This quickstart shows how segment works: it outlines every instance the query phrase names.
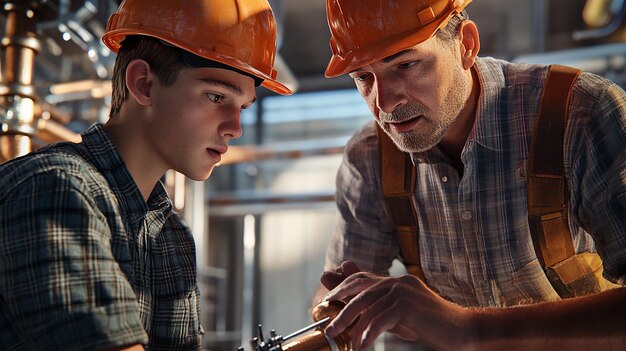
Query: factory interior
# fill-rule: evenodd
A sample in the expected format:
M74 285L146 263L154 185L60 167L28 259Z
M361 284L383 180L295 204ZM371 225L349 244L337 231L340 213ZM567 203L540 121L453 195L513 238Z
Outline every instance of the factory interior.
M202 323L205 331L203 345L205 350L234 350L255 337L259 323L266 330L274 329L279 333L288 334L311 323L311 301L323 270L326 245L334 229L337 212L334 201L335 177L342 155L343 147L357 129L373 118L349 76L324 79L324 71L331 56L324 0L270 0L279 28L277 61L278 78L296 92L293 96L281 96L264 89L257 89L257 102L242 114L243 137L231 142L231 148L206 182L192 181L175 172L166 173L163 179L176 208L184 217L194 233L197 248L198 280L202 296ZM3 31L0 92L0 163L53 142L81 140L79 134L95 122L105 122L109 115L111 86L110 80L115 57L100 41L109 16L118 8L120 0L22 0L31 10L24 12L16 11L12 1L3 1L0 25ZM626 88L626 0L474 0L467 8L470 18L477 23L482 43L480 54L518 62L564 64L599 74ZM402 343L388 334L378 340L371 350L403 350ZM399 263L394 269L401 275L403 267Z

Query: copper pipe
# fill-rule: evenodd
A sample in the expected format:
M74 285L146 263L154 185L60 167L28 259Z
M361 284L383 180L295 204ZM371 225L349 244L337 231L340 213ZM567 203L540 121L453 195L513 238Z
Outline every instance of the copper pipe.
M7 161L16 157L16 155L23 155L31 151L31 141L30 137L23 135L0 134L0 163Z
M68 113L51 104L43 102L38 102L35 106L34 112L35 118L44 118L52 120L61 124L68 124L72 120L72 116Z
M329 345L323 332L319 330L317 330L300 338L290 343L283 345L282 348L283 351L333 351Z
M328 324L328 322L316 330L282 346L282 350L287 351L349 351L351 347L348 335L342 334L333 339L327 338L322 328ZM312 311L312 316L315 321L320 321L327 317L334 318L340 312L344 305L342 302L338 301L329 302L325 301L316 306Z
M37 126L37 137L46 142L49 143L61 141L70 141L75 143L79 143L82 139L80 134L74 132L67 128L52 120L44 119L42 118L37 120L36 124Z
M0 153L5 160L26 154L32 150L32 143L30 139L36 132L34 110L35 92L32 86L35 56L40 50L40 44L36 36L36 23L33 9L37 6L38 2L17 1L4 3L3 10L6 14L5 37L2 38L3 62L0 90L0 106L3 110L0 116L0 134L2 138L0 145Z
M309 144L307 146L297 145L294 143L286 143L275 145L267 145L263 146L253 145L243 145L239 146L235 145L229 147L228 152L223 155L221 161L218 165L225 165L276 159L292 159L307 156L330 155L341 154L347 141L342 139L332 139L322 146Z

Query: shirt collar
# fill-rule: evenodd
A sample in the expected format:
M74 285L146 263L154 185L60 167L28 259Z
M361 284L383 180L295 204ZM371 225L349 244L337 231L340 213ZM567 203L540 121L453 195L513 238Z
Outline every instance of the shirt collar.
M467 146L471 141L493 150L497 150L501 148L499 138L503 124L508 122L501 119L507 119L508 115L505 110L507 106L503 106L497 103L503 101L500 97L506 94L507 83L506 78L501 65L498 60L477 58L474 66L479 80L480 88L480 93L476 110L476 115L474 125L468 137Z
M143 219L148 211L154 211L161 212L165 219L171 210L171 202L163 185L159 180L149 196L147 204L144 200L138 187L131 175L124 161L110 138L106 133L101 123L97 123L81 134L82 138L82 143L89 152L90 160L100 172L107 181L118 200L121 209L127 219L130 223L134 223Z
M498 113L493 110L500 108L495 103L506 87L506 80L499 61L490 59L477 58L474 68L477 74L480 86L480 93L477 104L475 121L466 141L466 148L473 142L481 145L489 149L496 150L500 148L499 143L494 136L498 134L493 132L499 128L497 118L491 119L486 119L482 116L502 116L506 117L506 114ZM436 145L432 149L417 153L412 153L411 158L414 165L425 162L430 164L436 160L448 160L448 157Z

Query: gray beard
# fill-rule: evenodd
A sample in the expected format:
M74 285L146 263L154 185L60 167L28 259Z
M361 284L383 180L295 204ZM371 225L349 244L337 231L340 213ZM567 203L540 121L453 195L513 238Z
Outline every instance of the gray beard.
M431 111L420 103L413 103L401 106L391 113L379 112L379 118L377 121L381 127L390 137L399 149L405 152L423 152L432 148L438 144L443 138L446 132L461 112L467 102L467 98L466 93L469 83L462 75L462 68L458 65L452 73L456 76L453 82L453 89L449 90L440 109L436 112ZM419 128L405 132L399 133L391 129L387 122L401 122L420 115L421 120Z

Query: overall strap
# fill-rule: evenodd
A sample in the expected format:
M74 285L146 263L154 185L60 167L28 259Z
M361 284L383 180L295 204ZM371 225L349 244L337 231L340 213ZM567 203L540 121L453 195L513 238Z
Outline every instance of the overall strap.
M377 125L380 153L381 181L386 207L395 225L395 232L400 248L401 257L408 273L414 275L423 280L424 276L421 267L419 251L419 229L414 201L412 195L415 184L415 177L416 171L411 159L410 154L399 150L386 133Z
M551 64L543 90L538 117L532 137L529 153L527 175L529 224L535 250L540 263L546 269L575 255L572 238L570 234L568 222L566 181L564 173L564 159L563 152L564 134L568 116L568 102L572 85L580 73L578 69Z
M528 162L528 221L537 257L543 268L549 273L549 268L575 255L574 245L569 229L567 209L567 186L563 161L563 142L568 115L568 102L572 85L580 73L579 69L556 65L552 65L549 70L541 98L539 113L531 141ZM573 271L569 274L578 275L579 273Z

